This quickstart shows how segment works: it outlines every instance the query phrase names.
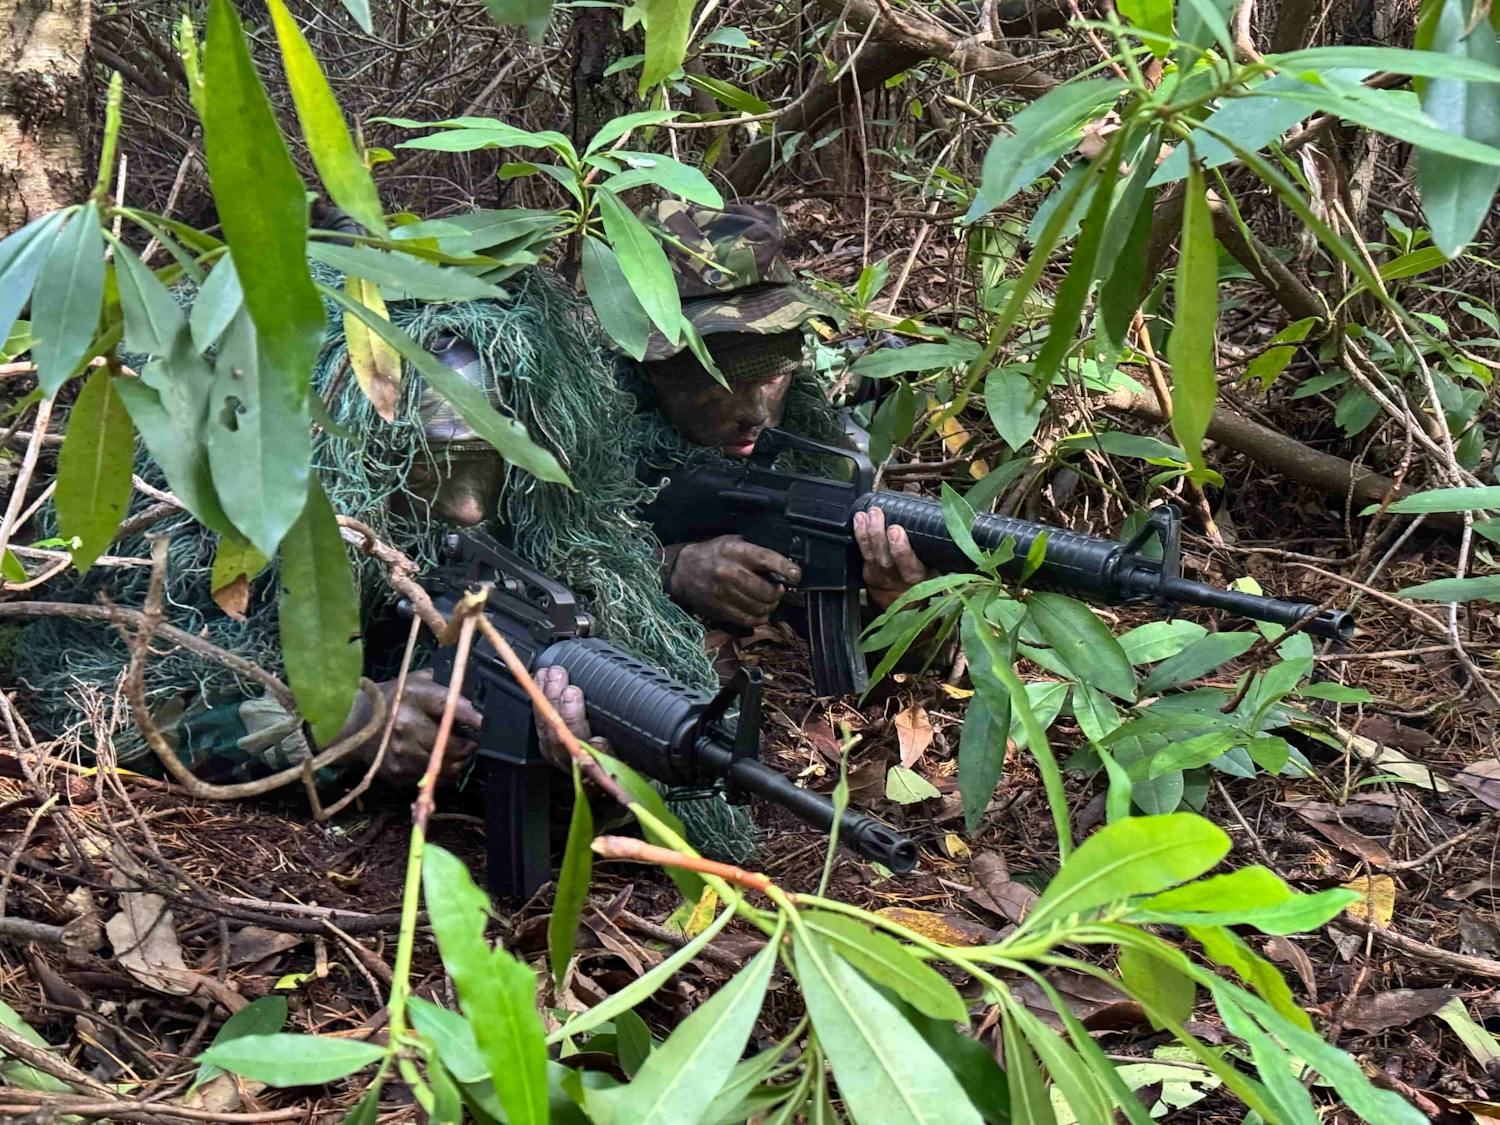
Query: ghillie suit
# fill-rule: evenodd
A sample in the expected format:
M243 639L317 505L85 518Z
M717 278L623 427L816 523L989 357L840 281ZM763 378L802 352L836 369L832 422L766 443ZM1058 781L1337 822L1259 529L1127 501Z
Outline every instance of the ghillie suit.
M481 359L474 378L501 411L515 418L558 459L576 486L576 492L507 467L497 515L503 537L530 562L573 589L594 618L600 634L699 688L716 686L699 625L666 597L661 588L655 537L629 514L650 496L634 474L636 459L624 441L636 403L613 379L612 362L577 299L540 270L509 280L510 299L449 305L406 303L391 306L390 317L431 351L458 337ZM378 536L424 567L434 564L443 528L405 486L414 471L431 470L455 451L428 441L432 392L410 368L404 372L394 423L380 419L352 376L339 319L333 316L313 381L342 435L323 429L314 440L314 462L335 509L366 522ZM167 611L170 622L279 673L275 564L252 582L245 622L233 621L214 605L209 584L216 538L185 514L156 525L150 533L170 535ZM123 641L106 627L54 617L25 627L18 639L13 664L41 730L55 734L78 722L81 688L111 694L129 657ZM168 718L188 700L248 700L237 708L245 736L262 753L261 773L299 760L301 746L285 746L282 761L264 760L265 742L276 739L275 719L256 716L259 692L223 669L177 649L154 655L147 674L148 700ZM742 861L754 850L747 814L715 798L673 803L697 845L716 855ZM96 568L64 588L54 583L48 597L93 602L103 595L123 605L141 605L149 575L144 568ZM191 737L178 748L192 767L232 781L244 750L187 723ZM354 568L366 623L388 613L392 596L379 564L360 555ZM131 725L116 744L122 762L152 758ZM118 556L150 557L147 539L141 534L114 544ZM379 653L367 644L368 671L379 677ZM149 503L137 494L134 511Z

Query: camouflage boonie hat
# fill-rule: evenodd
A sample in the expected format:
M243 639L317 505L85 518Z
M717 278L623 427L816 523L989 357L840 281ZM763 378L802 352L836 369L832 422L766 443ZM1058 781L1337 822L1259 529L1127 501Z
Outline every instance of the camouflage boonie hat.
M674 199L656 204L642 215L644 222L669 236L663 244L674 272L684 314L703 336L728 332L770 335L793 331L815 317L840 318L835 308L795 284L795 276L782 257L784 239L779 212L771 205L731 204L720 210L698 207ZM659 331L652 331L644 360L654 362L676 355L686 347L685 341L673 346Z

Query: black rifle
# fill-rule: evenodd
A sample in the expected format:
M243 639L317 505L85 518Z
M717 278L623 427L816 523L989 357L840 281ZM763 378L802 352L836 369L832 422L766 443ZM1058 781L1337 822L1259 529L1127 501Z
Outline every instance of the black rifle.
M590 635L592 624L569 589L543 575L482 532L470 530L448 536L444 563L425 585L438 609L448 615L468 591L490 587L484 612L529 671L561 665L582 693L591 730L609 741L611 753L639 771L668 785L707 789L722 781L729 799L742 803L754 795L779 805L822 832L832 828L836 810L827 798L799 787L759 760L760 675L757 669L744 670L715 697L699 692L604 640ZM485 767L488 883L495 896L524 900L550 877L549 830L551 786L559 772L541 755L530 700L490 644L477 634L466 669L464 693L483 716L477 752ZM916 847L909 839L861 812L845 810L839 823L839 841L901 875L915 865ZM437 651L432 669L437 682L447 684L453 671L453 647ZM733 704L740 710L732 728L724 716Z
M644 512L664 544L692 542L733 533L796 561L803 573L798 588L806 592L815 687L820 696L858 692L867 685L868 674L858 641L863 562L852 530L854 513L880 508L888 525L901 525L921 562L939 572L970 570L974 565L948 533L941 503L925 497L873 489L874 470L864 455L775 429L763 430L752 455L744 461L679 469ZM1108 605L1151 601L1169 610L1175 604L1203 606L1257 620L1293 626L1317 609L1309 603L1252 595L1186 579L1180 575L1180 520L1174 507L1155 507L1146 525L1129 542L1119 542L1040 523L990 514L976 514L971 530L978 547L990 552L1012 539L1014 557L1000 572L1017 578L1032 546L1040 535L1046 536L1044 560L1027 582ZM852 463L850 481L775 470L775 458L788 449L837 456ZM1323 610L1305 622L1307 633L1346 641L1354 634L1354 620L1347 611ZM1149 558L1142 550L1151 539L1160 541L1161 558Z

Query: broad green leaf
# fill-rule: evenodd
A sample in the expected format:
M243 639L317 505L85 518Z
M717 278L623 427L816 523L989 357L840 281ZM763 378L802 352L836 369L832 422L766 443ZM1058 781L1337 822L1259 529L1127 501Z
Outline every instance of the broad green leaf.
M297 394L278 374L267 371L257 329L243 310L224 334L216 359L207 426L208 459L215 490L225 511L238 530L267 557L273 555L286 532L298 518L306 501L311 446L310 423L305 394Z
M651 1053L629 1085L604 1093L597 1102L590 1098L590 1109L597 1104L609 1105L620 1125L695 1125L727 1081L732 1068L742 1055L762 1006L781 943L779 931L751 961L705 1003L693 1011L661 1046Z
M219 1029L211 1045L213 1047L247 1035L266 1035L279 1032L285 1022L287 1011L287 999L281 996L265 996L249 1003L231 1015ZM199 1068L192 1085L194 1089L222 1073L222 1069L208 1064L202 1064Z
M413 996L408 999L408 1014L415 1029L432 1041L444 1065L456 1080L462 1083L487 1081L489 1076L488 1064L479 1048L469 1021L462 1014L450 1010L419 996Z
M973 223L1004 203L1045 171L1057 154L1070 144L1083 124L1114 103L1126 87L1126 83L1118 80L1094 79L1063 84L1027 105L1008 122L1012 133L997 137L992 143L984 159L980 189L964 219L964 223Z
M201 523L220 534L236 534L217 497L212 482L206 448L206 419L213 372L194 346L188 330L180 330L167 356L147 364L138 379L121 379L115 387L153 459L162 470L173 493Z
M387 234L379 196L364 160L356 147L333 92L303 34L281 0L267 0L297 115L318 173L334 202L373 234ZM358 0L363 7L361 24L369 33L370 21L367 0Z
M1166 773L1196 768L1210 763L1221 757L1243 738L1235 730L1216 730L1174 742L1163 748L1143 764L1147 766L1146 778L1154 778Z
M1322 71L1339 68L1353 68L1431 78L1441 78L1488 83L1500 83L1500 66L1484 59L1461 55L1446 55L1434 50L1415 50L1369 46L1341 46L1337 47L1315 47L1279 55L1266 55L1265 61L1276 68L1289 71Z
M70 1094L76 1093L70 1085L50 1074L13 1059L0 1063L0 1074L8 1083L28 1089L51 1093ZM0 999L0 1024L33 1046L42 1049L51 1049L50 1044L7 1003Z
M996 672L995 663L1006 659L999 642L995 640L992 627L975 605L966 604L960 620L960 635L963 651L969 662L971 679L976 690L976 700L983 703L983 711L976 717L971 708L960 748L959 783L966 819L976 824L993 795L1003 771L1008 733L1012 725L1011 696ZM967 756L963 751L972 736L974 740ZM972 722L978 727L971 736L967 729Z
M75 209L62 209L35 220L0 241L0 340L8 340L21 310L31 297L34 283L50 251L58 231Z
M1057 655L1079 680L1116 697L1131 700L1136 696L1136 677L1130 661L1110 631L1086 605L1062 594L1038 592L1027 597L1028 617Z
M1285 369L1296 353L1296 344L1306 339L1313 326L1321 322L1318 318L1308 317L1295 321L1272 337L1265 351L1250 361L1245 370L1245 378L1258 380L1264 388L1268 388Z
M1216 404L1217 386L1214 359L1214 341L1217 313L1217 251L1202 170L1194 163L1186 184L1179 259L1174 288L1175 318L1166 348L1172 369L1172 430L1197 474L1207 470L1201 448Z
M816 933L838 954L871 980L895 993L904 1002L930 1018L964 1024L968 1021L967 1006L954 987L933 968L918 958L903 944L886 933L874 930L853 918L825 911L805 913L802 924L809 930Z
M726 81L698 73L687 73L685 77L689 85L707 92L722 104L742 114L758 115L770 112L771 106L749 92Z
M616 117L602 125L590 140L585 150L586 156L602 151L614 141L637 128L647 127L676 119L680 115L680 111L672 110L645 110Z
M983 569L985 565L985 556L977 544L972 533L975 513L966 500L944 481L941 493L941 505L946 529L950 537L968 559L977 567Z
M958 753L958 784L965 820L966 832L976 831L1003 772L1006 749L1006 728L992 718L987 697L976 694L965 713Z
M644 61L638 87L638 95L644 99L649 90L668 79L682 64L686 54L695 4L693 0L643 0L641 8L645 30Z
M348 717L363 666L359 606L348 557L341 539L335 514L316 477L308 481L305 507L281 541L280 591L278 601L279 633L289 686L319 745L326 745L339 733Z
M944 1062L894 1006L820 936L805 930L797 932L794 948L795 965L809 1015L826 1054L851 1117L861 1122L912 1122L921 1125L980 1125L981 1118Z
M524 28L528 37L533 44L541 44L551 14L552 0L485 0L485 6L493 21L500 26L520 26Z
M1148 435L1137 435L1114 430L1102 430L1071 434L1059 441L1055 448L1059 454L1068 454L1080 450L1098 450L1110 455L1138 458L1155 463L1175 462L1180 463L1187 459L1181 448Z
M914 771L897 765L890 768L887 775L885 787L885 794L888 799L899 804L910 804L938 797L940 793L930 782Z
M637 360L644 358L651 331L650 319L628 284L614 252L607 244L591 235L583 238L581 254L581 271L586 291L600 324L616 344L628 355Z
M1182 1023L1191 1018L1196 996L1196 985L1192 977L1135 946L1129 945L1120 947L1117 968L1129 994L1142 1000L1148 1011L1158 1011L1175 1022Z
M1019 1125L1055 1125L1056 1118L1038 1061L1016 1023L1013 1015L1014 1005L1002 1005L1002 1033L1010 1098L1009 1119Z
M1154 668L1140 689L1143 695L1157 694L1162 690L1197 678L1242 655L1256 643L1257 633L1247 632L1209 633Z
M1141 30L1163 39L1170 39L1173 32L1173 0L1120 0L1117 6L1120 15ZM1153 41L1147 42L1158 57L1165 57L1165 49Z
M1322 682L1314 684L1309 684L1299 688L1295 694L1300 697L1319 699L1339 703L1360 703L1371 702L1374 697L1368 690L1331 682Z
M306 258L308 210L304 185L294 166L249 53L238 15L228 0L211 0L204 58L205 86L203 121L205 154L212 191L226 242L234 249L245 305L256 328L264 385L281 384L287 402L304 400L314 364L322 343L324 310L310 276Z
M1274 1109L1274 1120L1292 1125L1317 1125L1320 1119L1310 1095L1300 1080L1302 1066L1263 1031L1238 1005L1246 996L1241 989L1231 993L1228 987L1211 981L1209 987L1227 1029L1246 1043L1256 1070L1265 1082L1264 1094Z
M922 343L899 348L886 347L869 352L857 358L851 366L853 373L876 379L898 375L946 369L969 363L980 353L982 347L974 341L958 339L943 343Z
M1062 1097L1078 1125L1111 1125L1114 1120L1107 1096L1086 1064L1062 1037L1019 1003L1012 1003L1009 1008L1018 1030L1026 1039L1028 1046L1036 1052L1052 1079L1054 1088Z
M1155 160L1161 146L1161 129L1147 129L1132 158L1135 166L1109 216L1098 253L1097 323L1102 340L1100 368L1113 367L1126 342L1126 334L1140 305L1145 274L1149 264L1148 248L1154 212L1155 191L1149 186Z
M506 295L504 290L461 269L433 264L408 255L383 251L366 246L346 246L323 242L309 244L308 255L347 274L365 278L391 291L394 298L407 297L427 301L452 302L486 298L503 299Z
M1274 873L1262 866L1251 866L1163 892L1135 904L1131 916L1146 924L1249 925L1264 933L1278 935L1305 932L1320 927L1361 896L1356 891L1338 888L1314 894L1298 894Z
M337 1080L376 1062L386 1053L381 1046L356 1040L287 1033L241 1035L222 1043L217 1042L199 1057L200 1062L276 1087L318 1085Z
M1004 366L991 371L985 381L985 399L989 415L1001 437L1011 449L1018 451L1030 441L1040 422L1047 405L1045 396L1035 395L1030 381L1022 369L1014 366Z
M1197 877L1214 866L1229 852L1229 837L1215 825L1192 812L1130 818L1103 827L1078 847L1062 866L1022 925L1031 930L1048 921L1086 912L1102 905L1158 891Z
M243 304L243 294L238 276L230 253L226 252L211 271L195 297L189 316L189 323L194 347L201 352L206 351L219 339Z
M474 883L462 861L444 849L428 843L423 863L423 893L443 962L455 984L478 1046L485 1058L496 1093L511 1124L520 1125L548 1120L547 1059L543 1028L535 1004L536 979L530 968L501 948L491 947L483 935L490 905L486 896Z
M1437 246L1425 246L1417 250L1407 253L1381 265L1377 275L1384 281L1397 280L1438 269L1449 261L1450 256ZM1424 201L1430 209L1431 200L1424 196Z
M27 582L30 577L24 566L15 555L7 548L0 555L0 577L9 583L20 584Z
M53 395L86 357L98 326L105 284L104 244L97 205L93 201L74 213L52 243L35 282L32 298L31 328L34 339L31 355L36 365L38 385L46 395Z
M1317 85L1311 82L1280 93L1279 97L1305 104L1359 126L1379 132L1414 145L1421 149L1488 166L1500 166L1500 148L1439 127L1416 105L1414 96L1404 91L1379 90L1356 83L1348 83L1324 74Z
M1392 513L1410 514L1421 513L1456 512L1486 509L1500 509L1500 486L1442 488L1413 493L1402 497L1391 504L1387 510Z
M1500 575L1490 575L1485 577L1441 579L1398 590L1399 597L1448 603L1478 600L1500 600Z
M1117 707L1101 692L1086 683L1076 683L1073 688L1073 711L1076 722L1091 743L1100 742L1122 723Z
M1207 635L1207 630L1197 623L1181 619L1167 621L1151 621L1127 631L1118 638L1119 644L1132 665L1153 663L1174 656L1196 641Z
M115 275L124 321L124 345L129 351L160 357L168 353L177 334L184 322L184 316L168 289L122 240L108 236L114 250Z
M455 126L444 131L402 142L396 148L452 152L464 152L490 148L546 148L573 154L572 144L563 134L550 131L530 132L493 119L476 119L465 119L473 124ZM372 118L376 122L383 122L407 128L435 128L453 123L417 121L391 118Z
M481 438L490 443L507 461L541 479L572 486L566 474L552 453L535 444L521 424L495 410L485 393L426 351L405 331L334 289L323 287L322 292L346 310L353 313L395 349L445 399L452 405Z
M1235 933L1223 927L1189 925L1184 927L1189 935L1200 943L1209 959L1233 971L1257 994L1262 997L1285 1019L1305 1030L1311 1031L1313 1026L1310 1018L1297 1004L1285 980L1275 966L1257 953Z
M681 338L681 306L674 275L663 248L648 228L615 196L606 189L596 193L606 234L615 252L620 267L631 289L659 331L675 346Z
M368 35L373 33L373 22L370 7L370 0L341 0L343 7L355 20L363 31ZM351 1125L347 1121L345 1125ZM374 1100L378 1102L378 1097Z
M716 209L723 207L724 202L721 194L700 170L667 156L657 154L616 151L611 153L611 157L624 161L629 167L606 180L602 186L613 192L618 193L643 185L654 185L683 199Z
M59 530L64 537L77 537L79 545L73 552L73 561L79 572L86 571L112 541L127 508L132 490L133 428L127 410L114 387L115 377L103 366L92 372L70 413L66 435L58 460L55 499Z
M552 913L548 923L548 941L551 966L555 982L560 987L573 953L577 930L592 874L592 852L590 847L594 834L593 817L587 796L584 792L579 769L575 762L572 770L574 798L562 865L559 872Z
M1025 683L1025 694L1035 722L1043 729L1049 729L1061 712L1072 684L1068 682L1040 681ZM1030 741L1027 722L1024 717L1013 710L1009 736L1019 749L1028 748Z
M1186 43L1199 47L1207 47L1216 43L1229 55L1233 55L1233 46L1226 20L1229 13L1233 11L1237 0L1182 0L1178 8L1177 37ZM1182 51L1179 56L1182 64L1196 60L1199 53Z
M894 447L903 443L909 438L915 422L916 400L909 383L899 379L895 388L879 405L869 427L869 456L873 465L882 465L889 457Z

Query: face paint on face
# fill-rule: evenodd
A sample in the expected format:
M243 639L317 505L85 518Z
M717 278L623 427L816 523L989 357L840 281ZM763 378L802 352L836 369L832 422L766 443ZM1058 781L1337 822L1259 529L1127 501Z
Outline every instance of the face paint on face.
M706 386L667 385L652 379L663 417L688 441L695 445L719 448L727 457L746 457L750 455L762 430L780 425L792 376L784 374L765 379L737 382L727 389L713 382L705 373Z
M478 525L496 516L505 465L499 455L492 449L459 452L446 457L439 451L434 462L420 462L411 469L406 482L406 492L417 505L426 504L433 515L444 522L465 527Z

